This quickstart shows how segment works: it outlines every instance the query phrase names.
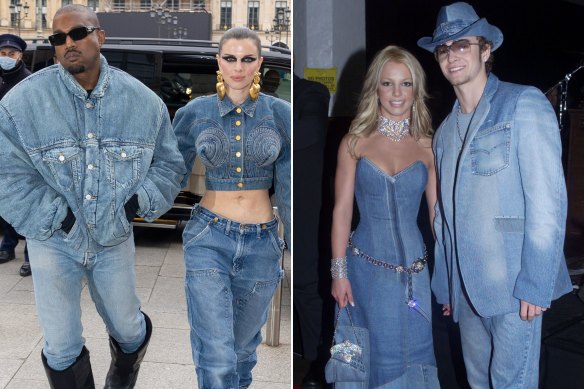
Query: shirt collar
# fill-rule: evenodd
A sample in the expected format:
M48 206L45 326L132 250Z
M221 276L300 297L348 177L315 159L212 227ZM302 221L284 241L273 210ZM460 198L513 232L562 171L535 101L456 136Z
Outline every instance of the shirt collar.
M255 116L254 115L257 102L257 98L254 102L249 96L244 102L244 103L240 105L236 105L230 100L228 96L225 96L223 100L217 98L220 116L222 117L226 115L238 107L241 107L244 113L251 117Z

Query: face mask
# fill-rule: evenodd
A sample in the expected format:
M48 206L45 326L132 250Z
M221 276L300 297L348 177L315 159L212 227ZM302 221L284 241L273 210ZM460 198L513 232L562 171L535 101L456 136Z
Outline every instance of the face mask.
M1 58L0 56L0 66L3 70L7 71L11 70L16 66L17 62L17 60L6 56L2 56Z

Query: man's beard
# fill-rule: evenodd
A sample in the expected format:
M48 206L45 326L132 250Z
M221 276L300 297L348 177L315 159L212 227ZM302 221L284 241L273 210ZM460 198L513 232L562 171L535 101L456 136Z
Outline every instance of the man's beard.
M71 74L74 75L85 72L86 71L86 67L83 65L75 64L67 67L67 71Z

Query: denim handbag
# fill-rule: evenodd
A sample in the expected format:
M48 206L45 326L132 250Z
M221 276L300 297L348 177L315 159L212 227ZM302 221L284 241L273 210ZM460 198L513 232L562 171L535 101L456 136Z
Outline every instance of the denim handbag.
M368 329L354 326L349 310L348 306L343 309L339 309L335 323L335 328L333 338L333 345L331 348L331 356L325 367L325 378L328 383L353 383L347 387L355 388L366 387L368 379L369 361L369 338ZM348 315L350 326L339 325L340 314L344 311Z

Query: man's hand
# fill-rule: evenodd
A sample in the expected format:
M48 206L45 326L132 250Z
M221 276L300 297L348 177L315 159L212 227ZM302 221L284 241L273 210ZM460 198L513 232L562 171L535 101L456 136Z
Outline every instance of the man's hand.
M543 308L527 302L528 301L521 300L520 305L520 317L522 320L526 320L530 321L535 317L540 315L547 310L547 308Z

